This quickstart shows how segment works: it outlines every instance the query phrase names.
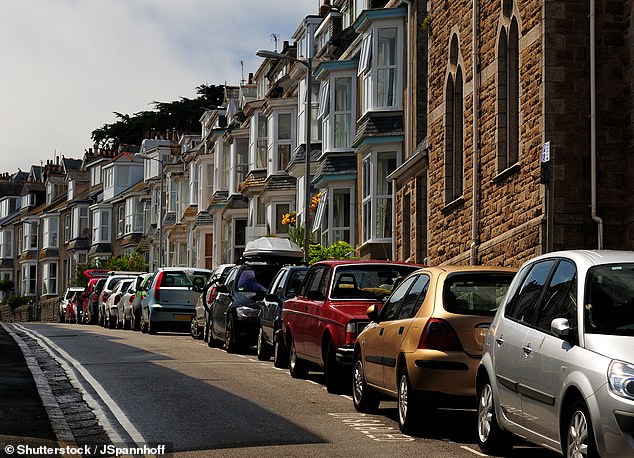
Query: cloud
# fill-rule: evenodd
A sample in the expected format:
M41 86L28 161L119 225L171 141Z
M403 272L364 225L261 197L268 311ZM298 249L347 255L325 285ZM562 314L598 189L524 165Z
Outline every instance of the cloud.
M55 151L69 157L82 157L84 149L91 146L90 131L115 120L113 112L133 113L151 108L152 101L171 101L183 97L195 97L195 88L201 84L238 84L243 74L240 61L244 61L244 75L255 71L262 61L254 55L257 48L274 48L270 34L279 34L280 40L289 40L304 16L317 13L319 2L315 0L234 0L227 2L216 0L60 0L12 0L3 3L3 13L0 19L0 53L3 57L3 71L0 75L0 146L3 158L2 171L28 170L29 166L51 159Z

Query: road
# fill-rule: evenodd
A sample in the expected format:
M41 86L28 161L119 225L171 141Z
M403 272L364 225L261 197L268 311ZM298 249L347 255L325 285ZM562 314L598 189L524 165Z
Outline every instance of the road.
M209 348L205 342L192 339L189 335L176 333L151 335L130 331L105 329L94 326L30 323L17 326L22 335L49 352L65 371L73 387L87 403L108 436L112 447L165 446L177 456L296 456L327 457L410 456L418 455L462 457L482 456L475 443L475 411L441 410L434 413L433 425L414 437L402 435L397 427L395 402L384 402L376 415L365 415L355 412L350 396L328 394L322 384L322 374L312 372L307 380L292 379L286 370L276 369L271 362L259 362L254 354L228 354L223 349ZM515 447L513 456L532 458L558 456L550 452L527 445Z

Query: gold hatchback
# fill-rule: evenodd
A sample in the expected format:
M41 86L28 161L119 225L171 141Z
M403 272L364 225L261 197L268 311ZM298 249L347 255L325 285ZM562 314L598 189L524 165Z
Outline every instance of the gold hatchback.
M424 407L467 405L475 405L475 373L481 356L484 339L491 321L515 274L515 269L496 267L466 266L440 266L419 269L404 279L387 300L380 310L375 306L368 307L368 316L372 320L358 337L355 344L353 378L353 404L358 411L369 412L376 410L382 398L396 398L398 405L398 418L401 432L413 432Z

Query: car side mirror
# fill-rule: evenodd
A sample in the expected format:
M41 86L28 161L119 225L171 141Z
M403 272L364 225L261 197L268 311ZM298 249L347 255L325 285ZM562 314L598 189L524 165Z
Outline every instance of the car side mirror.
M556 336L566 340L569 340L573 333L568 319L564 318L557 318L552 320L551 325L551 330Z
M264 300L268 302L278 302L278 296L277 296L274 294L267 294L264 296Z
M228 288L225 284L221 284L216 287L216 292L219 293L225 293L223 294L229 293L229 289Z
M321 291L317 290L311 290L306 293L306 298L309 299L307 300L324 302L325 301L325 297L323 293Z
M367 315L371 321L377 322L378 324L379 320L379 309L377 305L373 304L368 307L366 311Z

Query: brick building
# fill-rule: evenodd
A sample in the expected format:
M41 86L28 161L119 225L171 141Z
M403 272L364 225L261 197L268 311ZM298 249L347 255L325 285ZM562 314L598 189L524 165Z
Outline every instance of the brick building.
M416 135L423 140L405 154L405 161L391 176L395 184L395 258L436 265L441 263L518 265L528 257L556 249L593 248L633 249L632 145L631 96L632 48L631 1L597 1L592 15L593 0L539 1L499 0L491 2L467 1L425 2L416 21L425 33L419 36L417 59L427 59L427 94L414 97L419 121ZM591 76L592 56L596 56L594 90Z

